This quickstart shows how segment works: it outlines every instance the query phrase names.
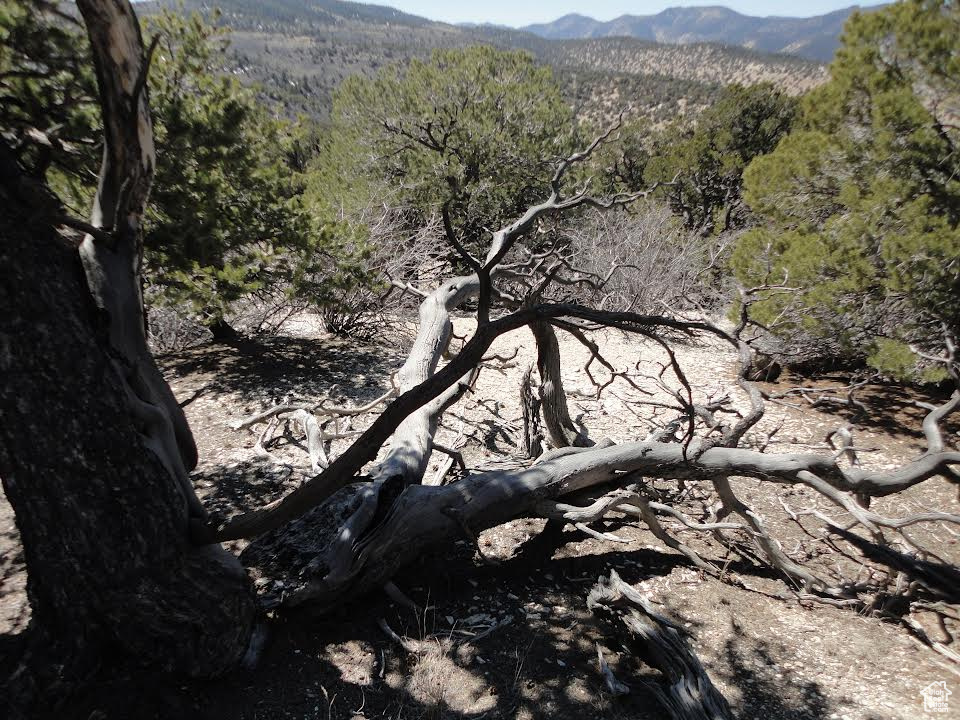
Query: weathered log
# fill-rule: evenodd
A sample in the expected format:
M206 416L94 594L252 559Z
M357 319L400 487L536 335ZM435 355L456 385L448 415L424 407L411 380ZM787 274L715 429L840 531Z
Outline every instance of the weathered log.
M542 445L542 434L539 421L540 403L533 389L533 367L531 364L523 373L520 386L520 402L522 414L523 426L520 448L526 457L534 459L540 456L543 450Z
M283 592L272 601L293 605L310 601L322 606L335 606L347 598L379 586L417 557L463 536L467 527L472 535L518 517L538 515L536 504L595 486L615 487L637 481L637 476L726 483L729 474L786 484L808 484L805 474L815 471L828 487L883 495L946 472L951 464L960 463L960 453L944 452L925 456L891 473L864 474L861 469L840 469L834 458L812 454L770 455L747 449L704 446L697 440L686 446L674 443L637 442L598 448L566 448L525 469L477 473L444 487L404 486L400 483L364 484L337 495L337 505L321 506L290 525L254 540L240 559L261 574L283 581ZM797 573L802 580L826 586L784 557L752 511L746 510L751 522L747 527L773 564L789 576ZM323 527L331 528L325 537Z
M282 498L259 509L231 518L218 527L194 526L195 538L210 541L253 537L278 528L321 504L342 488L354 481L365 464L374 459L381 447L410 415L433 402L429 410L433 416L466 389L484 354L497 337L536 321L565 317L574 317L627 330L650 332L657 328L673 329L688 333L702 331L730 339L726 333L710 323L626 312L605 312L570 304L546 304L520 310L478 326L473 336L449 362L422 382L399 395L351 446L330 463L328 468ZM404 460L402 449L398 447L397 468L411 467ZM405 473L388 474L381 469L377 474L379 478L406 477ZM410 456L419 459L423 456L414 444L409 448ZM422 417L417 421L421 429L430 422Z
M611 570L609 578L602 576L587 597L587 606L596 615L602 619L618 642L622 642L624 626L629 634L628 646L647 664L664 675L664 684L647 684L672 719L679 720L732 720L733 714L726 700L713 684L702 664L682 635L682 630L675 624L655 611L651 604L631 586L623 581L615 570Z

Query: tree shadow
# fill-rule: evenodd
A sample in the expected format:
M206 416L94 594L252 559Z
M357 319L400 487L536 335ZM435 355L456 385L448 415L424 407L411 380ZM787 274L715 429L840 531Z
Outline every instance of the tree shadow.
M860 407L841 403L825 405L816 409L825 414L838 417L859 428L879 432L892 437L908 437L912 441L923 442L922 421L930 410L917 406L918 401L939 405L949 399L950 391L942 388L920 389L906 385L877 381L864 386L856 391L855 398ZM785 385L830 389L845 389L850 378L840 375L823 375L814 378L790 377L786 383L782 378L778 385L764 384L765 388L773 393L782 391ZM952 435L960 431L960 421L955 417L943 420L942 426L946 435ZM833 396L841 400L846 396L842 391ZM805 405L802 399L796 398L795 403Z
M253 338L242 337L226 342L210 343L158 357L158 363L167 379L173 383L184 378L200 379L202 387L189 389L188 402L201 394L236 394L245 402L269 404L280 401L286 396L297 398L316 397L328 392L335 386L342 390L349 390L349 397L356 402L370 400L384 393L389 386L389 376L403 362L399 349L360 345L353 341L324 338L314 339L278 335Z
M282 497L293 489L301 476L292 466L275 462L265 458L248 460L224 465L201 468L191 474L191 479L203 498L203 504L213 519L225 519L234 514L245 512L261 507Z
M238 720L321 718L344 720L375 718L466 720L520 718L528 720L602 718L613 720L659 720L665 716L649 687L661 677L622 647L623 638L608 635L586 609L585 597L598 576L613 567L630 583L665 575L687 562L683 557L651 550L605 552L588 556L551 558L548 547L575 534L550 529L548 538L533 537L513 559L498 566L479 564L471 542L455 542L443 553L424 557L397 581L423 609L414 611L398 607L376 592L323 616L307 606L284 611L268 619L269 638L257 667L212 682L118 671L117 678L92 686L55 715L59 718L233 719ZM722 663L707 668L715 682L724 683L735 717L774 717L784 720L814 720L829 716L832 707L816 681L774 670L775 656L765 644L737 634L722 647ZM629 696L611 697L597 668L598 645L616 676L631 687ZM693 638L709 629L681 606L666 605L663 612L684 624ZM377 626L380 618L409 643L403 648Z
M740 632L737 638L726 641L724 652L725 662L724 678L741 689L742 699L738 706L738 716L746 718L759 717L773 717L783 720L818 720L829 716L830 705L818 682L800 677L790 669L780 669L766 642L746 639Z

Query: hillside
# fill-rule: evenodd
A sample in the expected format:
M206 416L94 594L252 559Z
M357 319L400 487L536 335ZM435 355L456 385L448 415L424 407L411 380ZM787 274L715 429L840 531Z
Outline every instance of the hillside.
M675 46L619 38L557 41L542 38L533 34L494 26L463 27L439 23L381 6L323 0L308 5L298 0L221 0L215 4L222 10L221 23L231 28L233 73L262 86L269 100L281 104L288 114L304 113L321 119L329 113L333 92L344 78L355 73L372 74L387 64L428 56L433 49L483 44L527 50L552 67L571 104L584 110L584 116L597 120L628 104L657 122L708 104L723 84L771 81L792 92L800 92L823 80L823 66L785 56L761 55L733 47L699 45ZM205 11L211 6L202 0L187 0L185 8ZM143 10L179 6L172 0L142 6Z
M722 85L735 83L745 85L767 82L775 84L792 94L801 94L827 80L826 66L787 56L769 56L734 47L706 44L668 45L621 37L589 40L554 41L539 55L544 61L557 66L589 68L601 72L622 73L639 77L668 76L677 80Z
M844 23L856 6L809 18L746 16L722 6L670 8L655 15L644 16L624 15L604 23L579 14L569 14L552 22L525 26L523 30L547 39L588 39L612 37L630 37L658 43L683 44L709 42L740 46L766 53L790 53L816 62L829 62L838 46Z

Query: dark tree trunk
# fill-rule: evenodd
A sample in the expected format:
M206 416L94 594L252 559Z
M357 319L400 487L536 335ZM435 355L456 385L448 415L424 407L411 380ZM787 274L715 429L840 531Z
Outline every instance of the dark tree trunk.
M248 648L257 608L246 573L235 557L218 545L195 546L188 541L191 522L205 517L186 473L196 464L196 448L184 415L146 347L139 273L142 261L141 217L149 194L155 159L146 83L147 61L137 19L128 0L77 0L89 37L99 86L105 140L99 184L87 234L78 247L57 235L53 223L58 203L41 184L28 188L10 155L0 146L0 475L16 517L26 560L35 650L52 652L56 661L45 665L35 652L6 688L19 694L13 701L23 709L54 685L62 692L110 661L195 675L217 675L237 665Z
M236 329L222 318L219 318L207 326L211 333L215 342L228 343L237 340L240 336Z
M540 413L540 401L534 394L532 375L534 366L530 365L522 376L520 391L520 400L523 423L523 434L521 447L526 457L534 459L540 456L543 452L542 443L542 434L539 421Z
M31 630L42 647L55 652L57 677L28 674L40 683L79 680L109 659L197 675L219 674L239 663L248 645L256 609L245 572L237 560L218 545L195 547L187 541L188 509L178 484L145 441L144 428L133 418L117 361L107 351L107 328L89 293L78 252L44 220L27 216L7 175L0 184L0 412L0 477L16 516L29 575L28 592L32 610ZM20 678L9 689L29 693L31 687Z

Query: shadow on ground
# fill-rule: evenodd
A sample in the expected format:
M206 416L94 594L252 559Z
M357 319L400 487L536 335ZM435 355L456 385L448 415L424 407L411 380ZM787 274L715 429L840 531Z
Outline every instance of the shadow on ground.
M194 348L162 356L157 360L169 382L189 377L197 387L192 387L181 402L186 404L205 394L236 394L245 402L276 402L289 395L298 398L316 396L328 392L335 385L344 390L349 389L350 398L355 402L362 402L382 394L389 385L390 374L402 361L400 354L394 350L373 346L359 346L354 341L321 340L280 336L257 338L241 338L228 342L207 344Z
M666 717L646 683L658 682L658 675L624 650L623 639L603 634L585 607L585 597L596 578L614 568L630 583L668 574L686 562L675 555L647 550L562 558L554 553L575 535L551 530L528 541L510 560L497 567L480 564L468 542L457 542L442 556L426 557L397 581L424 610L416 613L398 608L382 597L369 597L331 615L317 616L308 608L284 613L270 620L270 639L257 669L211 682L134 677L94 688L58 717L96 717L265 719L270 718L393 719L596 718L651 720ZM736 632L724 645L721 661L707 668L714 680L723 683L736 717L778 720L815 720L828 717L833 709L812 674L779 672L766 643ZM607 692L597 668L597 644L618 677L632 688L629 696L614 698ZM708 628L682 606L665 605L663 611L686 627L692 646ZM377 626L380 619L411 642L405 650ZM504 623L487 635L470 641L476 623Z
M849 405L842 403L825 405L818 409L823 413L843 420L858 428L879 432L892 437L906 437L922 446L923 441L922 422L929 410L917 405L918 401L936 404L946 402L951 391L941 390L921 391L908 385L901 385L888 382L873 382L857 390L854 396L857 404ZM782 378L777 384L765 384L765 388L772 393L782 392L790 387L799 386L822 389L845 388L849 380L846 376L825 375L816 378L792 377ZM943 421L945 434L950 435L960 432L960 421L955 418ZM839 392L831 396L840 401L846 401L846 392ZM801 406L807 405L800 397L793 397L789 401Z

